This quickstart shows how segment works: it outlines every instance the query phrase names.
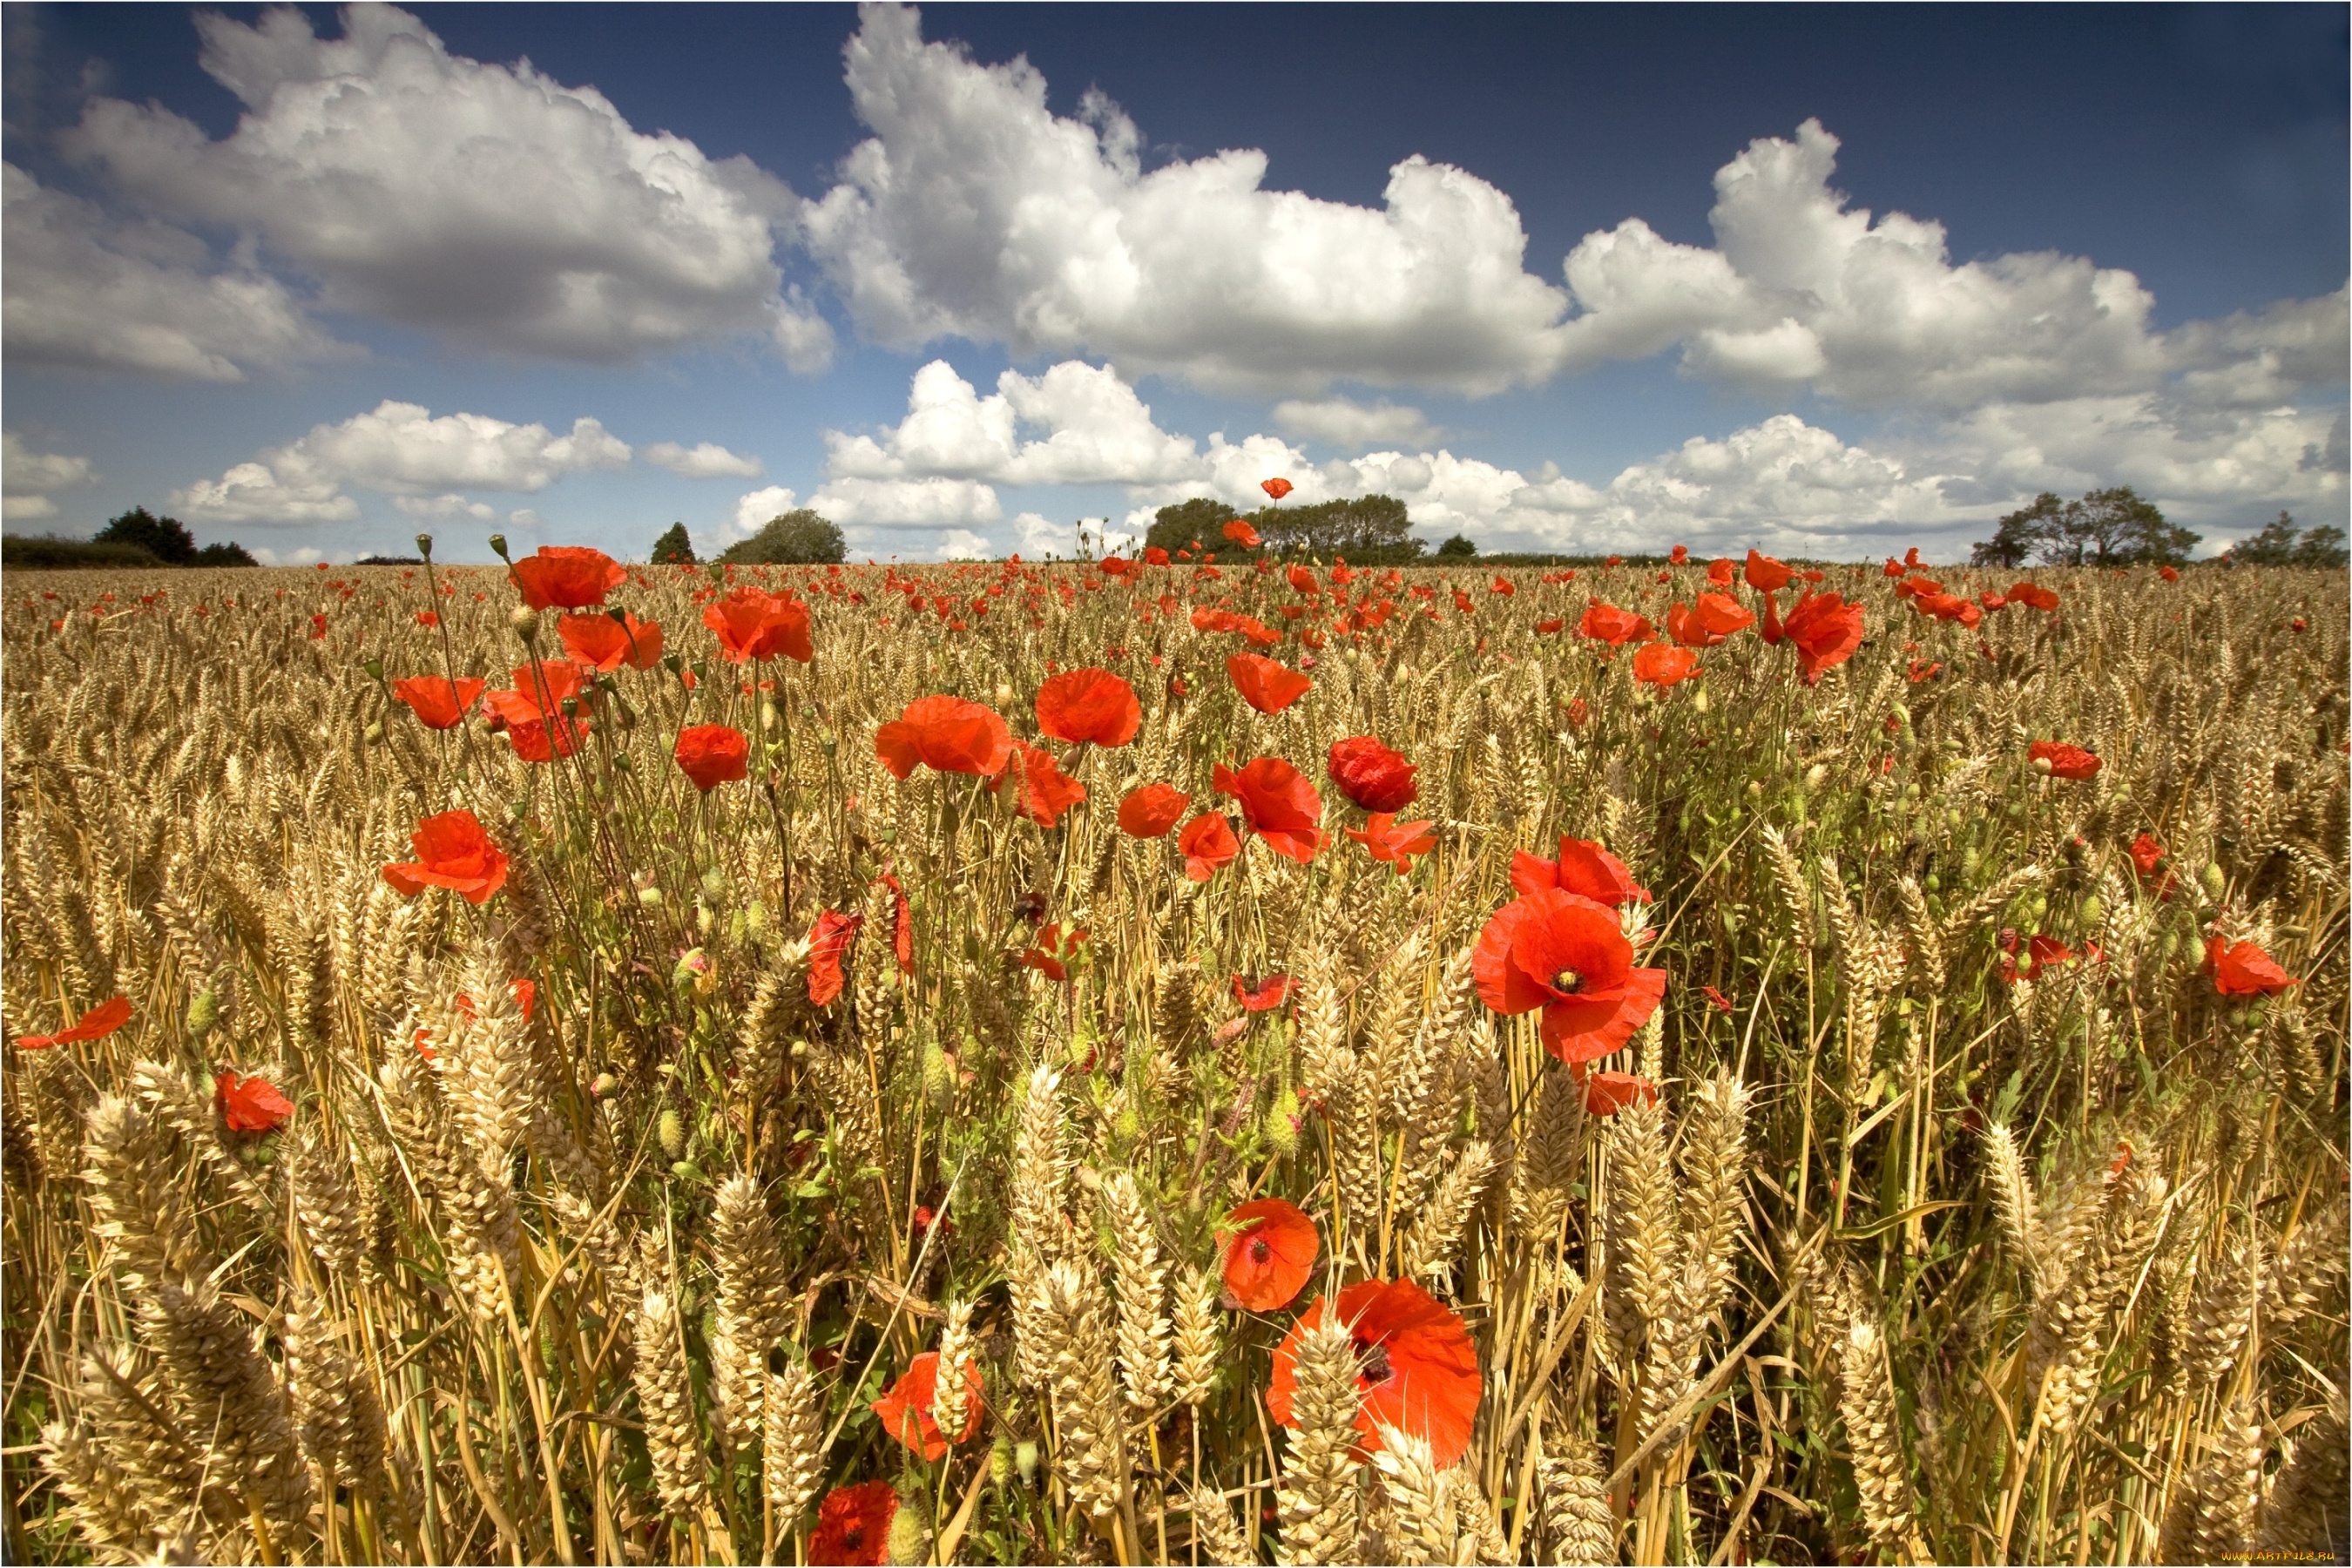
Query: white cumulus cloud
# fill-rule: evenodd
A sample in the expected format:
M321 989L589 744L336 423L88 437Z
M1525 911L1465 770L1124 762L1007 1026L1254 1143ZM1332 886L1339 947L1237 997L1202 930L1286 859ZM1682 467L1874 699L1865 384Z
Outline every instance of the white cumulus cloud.
M844 527L932 528L992 523L1002 518L1003 510L993 487L970 479L931 478L908 479L846 477L834 479L809 499L808 506Z
M645 451L646 460L658 467L690 479L726 478L757 479L764 476L764 464L757 456L740 456L714 443L703 442L689 449L676 442L661 442L649 445Z
M392 498L394 506L405 515L422 519L449 519L462 516L480 521L488 521L497 515L496 509L486 503L470 500L461 494L445 493L435 497L424 498L402 495Z
M330 338L305 316L303 304L284 284L257 268L247 251L218 266L205 241L184 229L154 220L113 220L89 201L47 188L12 163L0 167L0 335L10 364L214 382L241 382L250 369L282 367L357 353Z
M795 490L784 486L769 486L744 495L736 501L731 521L732 526L737 534L747 538L773 518L796 509Z
M873 437L827 431L828 472L836 478L875 479L925 478L972 479L1004 484L1148 483L1181 477L1197 466L1193 441L1161 431L1130 385L1110 369L1066 360L1031 378L1009 370L999 376L997 392L984 398L945 361L933 361L917 372L911 384L907 418ZM1019 437L1024 426L1045 434L1025 441Z
M1290 399L1277 403L1271 412L1276 425L1291 437L1354 449L1370 446L1425 446L1442 437L1444 432L1431 423L1418 407L1392 405L1384 399L1369 406L1344 396L1335 395L1317 400Z
M98 478L89 458L77 456L33 451L13 432L0 433L0 519L9 521L34 521L57 515L54 492L91 485Z
M332 425L320 424L295 441L263 452L253 461L237 465L217 480L202 481L173 494L172 502L203 521L289 523L352 520L357 505L341 491L346 484L436 507L462 489L536 492L565 473L625 467L632 451L592 417L582 417L561 437L541 424L518 425L467 412L436 417L421 405L387 399L372 411ZM448 516L467 505L459 496Z
M270 254L317 279L326 304L434 331L467 346L572 360L615 362L737 332L768 336L794 368L818 369L830 359L830 331L802 298L785 291L772 247L797 205L789 190L742 157L711 160L688 139L636 131L596 89L564 87L523 62L510 68L455 56L416 18L391 5L352 5L341 12L343 37L322 40L299 9L271 6L251 25L199 10L202 67L246 106L236 132L219 142L162 106L95 99L64 148L153 215L253 232Z

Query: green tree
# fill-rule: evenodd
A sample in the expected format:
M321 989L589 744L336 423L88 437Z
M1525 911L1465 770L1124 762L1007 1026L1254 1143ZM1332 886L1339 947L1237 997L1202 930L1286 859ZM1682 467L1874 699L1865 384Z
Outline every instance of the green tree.
M1249 518L1268 550L1281 553L1309 554L1325 558L1338 553L1362 561L1419 555L1422 544L1409 533L1410 518L1404 503L1382 493L1294 507L1266 507Z
M195 563L199 550L190 531L174 518L152 516L142 505L111 519L95 537L97 542L130 545L145 550L163 564L183 565Z
M1196 498L1159 509L1146 536L1145 546L1165 549L1172 554L1178 550L1191 548L1197 539L1203 549L1213 551L1227 547L1221 534L1224 524L1240 515L1233 507L1213 498Z
M2045 491L2028 506L2000 518L1993 540L1974 543L1969 563L1973 565L2016 569L2026 565L2053 527L2064 505L2056 494Z
M208 543L198 550L191 564L208 567L255 567L259 564L253 555L235 542Z
M753 537L727 547L719 559L724 562L749 564L814 564L838 563L845 558L845 543L840 528L812 510L803 508L772 518Z
M678 521L659 536L653 547L649 560L656 564L696 564L697 559L682 521Z
M2342 570L2352 564L2352 549L2347 549L2347 536L2345 529L2332 525L2318 525L2305 531L2296 547L2294 563L2297 566Z
M1475 543L1465 535L1457 533L1445 541L1438 547L1437 555L1441 560L1460 561L1475 558L1477 552Z
M2345 530L2327 524L2299 531L2292 514L2283 510L2275 520L2253 536L2235 542L2222 557L2231 566L2259 566L2344 567L2347 563Z

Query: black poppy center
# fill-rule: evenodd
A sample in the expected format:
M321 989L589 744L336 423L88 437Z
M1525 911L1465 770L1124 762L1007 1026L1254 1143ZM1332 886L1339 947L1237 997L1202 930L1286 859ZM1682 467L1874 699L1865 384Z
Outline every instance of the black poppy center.
M845 1545L854 1552L862 1545L866 1527L861 1523L850 1525L844 1537Z
M1363 1359L1362 1376L1367 1383L1378 1384L1385 1382L1394 1373L1384 1345L1376 1343L1369 1349Z
M1564 969L1555 975L1552 982L1552 988L1562 994L1576 994L1586 982L1580 973L1572 969Z
M1269 1244L1263 1237L1255 1239L1250 1243L1249 1257L1254 1263L1263 1265L1270 1259L1271 1250Z

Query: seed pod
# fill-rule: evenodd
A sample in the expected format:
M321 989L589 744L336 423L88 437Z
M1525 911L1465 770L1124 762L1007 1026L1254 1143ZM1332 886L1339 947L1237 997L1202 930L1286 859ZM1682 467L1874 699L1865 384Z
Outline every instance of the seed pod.
M534 641L540 629L541 618L538 611L527 605L519 605L510 613L509 626L526 645Z

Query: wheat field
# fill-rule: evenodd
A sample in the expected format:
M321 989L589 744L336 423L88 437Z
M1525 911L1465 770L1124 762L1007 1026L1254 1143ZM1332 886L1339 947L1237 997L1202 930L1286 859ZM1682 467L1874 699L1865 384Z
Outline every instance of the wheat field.
M1888 563L1789 583L1776 562L1408 573L1280 562L626 570L549 552L504 568L12 574L5 605L5 1489L11 1561L335 1563L2126 1563L2342 1560L2347 1549L2347 585L2340 573L2042 570L2018 582Z

